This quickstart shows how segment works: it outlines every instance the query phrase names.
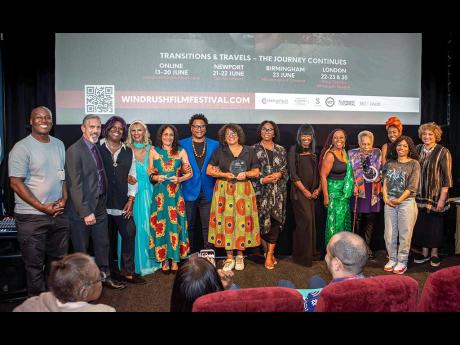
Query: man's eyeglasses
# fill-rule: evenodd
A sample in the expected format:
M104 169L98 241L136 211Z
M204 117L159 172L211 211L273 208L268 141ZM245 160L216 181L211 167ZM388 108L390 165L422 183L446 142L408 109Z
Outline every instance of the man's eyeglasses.
M205 129L206 127L206 125L192 125L191 127L194 129Z

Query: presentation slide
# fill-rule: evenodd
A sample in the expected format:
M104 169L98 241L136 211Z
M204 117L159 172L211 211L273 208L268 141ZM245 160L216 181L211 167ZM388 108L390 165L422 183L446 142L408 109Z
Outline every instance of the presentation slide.
M85 114L97 114L104 121L114 114L124 117L128 123L137 119L152 124L185 124L193 113L204 113L212 123L221 124L231 122L242 124L258 123L267 119L283 124L383 124L390 115L398 115L403 124L420 124L421 61L421 34L417 33L57 33L56 38L56 87L57 124L80 124Z

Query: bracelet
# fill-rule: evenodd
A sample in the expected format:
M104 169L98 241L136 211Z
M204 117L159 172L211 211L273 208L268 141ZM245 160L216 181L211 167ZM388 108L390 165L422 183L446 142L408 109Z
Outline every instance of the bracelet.
M260 178L260 184L264 185L262 184L264 184L263 181L264 178Z

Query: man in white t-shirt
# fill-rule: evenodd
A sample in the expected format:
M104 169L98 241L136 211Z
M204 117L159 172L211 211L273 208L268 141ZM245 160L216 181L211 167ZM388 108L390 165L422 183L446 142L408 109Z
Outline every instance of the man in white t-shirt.
M9 155L9 175L11 187L15 193L15 215L17 230L17 237L20 247L22 257L25 264L28 292L29 296L38 295L46 290L46 281L43 266L61 258L67 253L70 230L68 217L63 214L67 198L64 168L65 160L65 148L63 142L49 135L53 124L51 111L42 105L33 109L30 116L31 134L15 144Z

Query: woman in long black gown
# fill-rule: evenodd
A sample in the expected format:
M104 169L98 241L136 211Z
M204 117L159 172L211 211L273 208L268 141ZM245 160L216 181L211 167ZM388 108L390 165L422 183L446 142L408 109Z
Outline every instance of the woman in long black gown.
M289 169L291 181L291 191L290 195L296 224L293 237L293 249L292 256L295 263L309 267L311 266L313 257L316 256L316 242L315 209L314 204L320 193L320 189L319 176L317 166L317 157L315 153L315 136L313 128L310 125L306 124L299 127L297 134L297 144L292 146L289 150L288 159Z

